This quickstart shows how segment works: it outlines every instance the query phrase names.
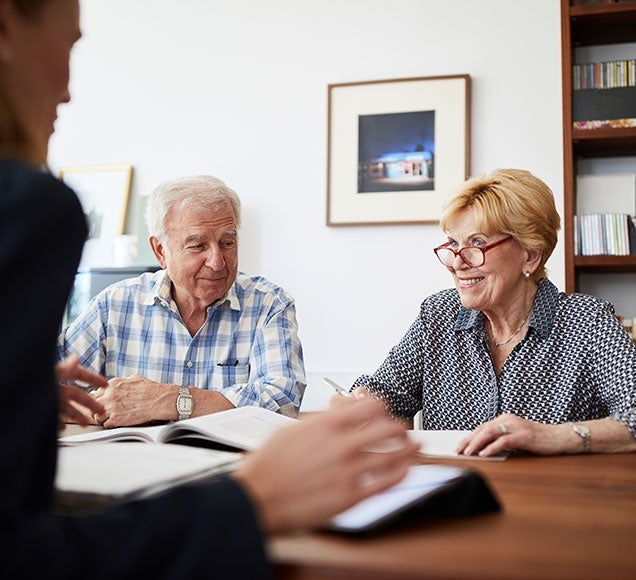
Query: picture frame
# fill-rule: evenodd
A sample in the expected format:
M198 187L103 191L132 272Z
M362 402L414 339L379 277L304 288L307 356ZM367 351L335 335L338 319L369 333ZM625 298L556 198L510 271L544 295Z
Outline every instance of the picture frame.
M115 238L125 232L133 169L132 165L95 165L93 166L76 166L62 167L59 171L59 179L73 189L78 197L84 211L89 229L88 237L84 246L79 269L84 270L96 267L113 267Z
M444 203L454 188L458 187L470 174L470 75L454 75L328 84L328 115L327 226L402 225L438 223Z

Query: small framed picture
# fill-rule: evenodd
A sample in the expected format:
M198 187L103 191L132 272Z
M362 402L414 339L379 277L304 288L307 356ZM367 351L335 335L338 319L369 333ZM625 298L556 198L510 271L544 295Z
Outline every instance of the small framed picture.
M327 226L350 226L384 224L396 225L438 222L444 202L454 188L459 186L469 175L470 146L470 76L455 75L334 84L328 86L328 163Z
M84 211L89 229L88 237L84 247L80 264L80 270L95 267L113 267L114 257L115 238L124 233L132 178L132 165L100 165L98 166L87 166L65 167L60 169L59 178L76 192Z

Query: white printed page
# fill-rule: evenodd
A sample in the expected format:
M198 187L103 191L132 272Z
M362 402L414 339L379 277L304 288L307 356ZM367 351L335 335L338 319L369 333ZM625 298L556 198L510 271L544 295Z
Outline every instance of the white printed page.
M159 433L164 427L161 425L158 426L142 427L124 427L94 431L58 438L59 444L63 446L72 445L97 441L103 442L118 441L133 441L150 443L158 441Z
M254 450L260 448L267 439L277 430L297 423L297 420L259 407L247 406L194 418L172 424L164 427L159 439L160 442L176 442L183 437L193 437L209 440L247 450Z

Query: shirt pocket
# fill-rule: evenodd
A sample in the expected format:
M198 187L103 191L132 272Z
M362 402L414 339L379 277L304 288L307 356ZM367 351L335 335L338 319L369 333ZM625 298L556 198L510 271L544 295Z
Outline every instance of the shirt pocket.
M237 384L245 384L249 381L250 371L250 366L249 362L237 362L235 365L234 363L219 365L217 368L221 371L223 388L225 389Z

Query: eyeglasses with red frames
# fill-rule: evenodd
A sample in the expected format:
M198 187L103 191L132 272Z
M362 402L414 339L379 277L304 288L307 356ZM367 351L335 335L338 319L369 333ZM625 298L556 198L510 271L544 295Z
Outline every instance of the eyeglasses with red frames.
M508 236L503 239L486 246L481 247L475 246L464 247L457 251L449 247L450 241L438 247L433 250L440 261L445 266L450 268L453 264L458 254L467 266L474 267L482 266L485 262L485 253L490 250L512 239L512 236Z

